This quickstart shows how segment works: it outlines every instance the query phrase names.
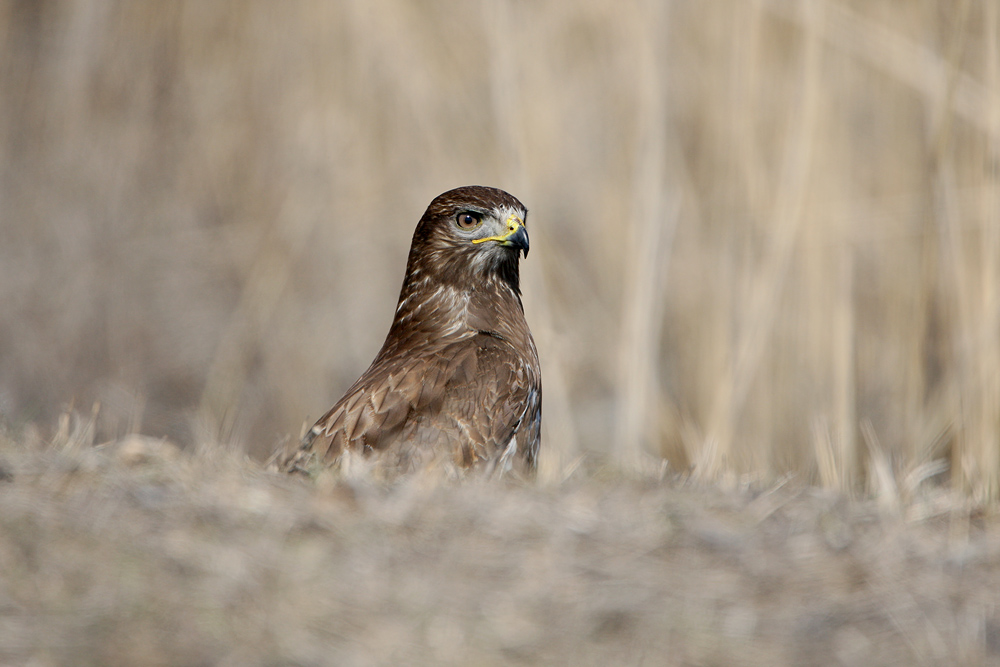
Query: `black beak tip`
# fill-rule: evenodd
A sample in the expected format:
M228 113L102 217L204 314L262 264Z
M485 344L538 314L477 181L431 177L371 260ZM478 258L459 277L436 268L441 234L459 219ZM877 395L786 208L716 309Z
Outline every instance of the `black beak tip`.
M522 251L525 258L527 257L529 249L529 241L527 233L523 226L520 226L510 239L511 245L517 250Z

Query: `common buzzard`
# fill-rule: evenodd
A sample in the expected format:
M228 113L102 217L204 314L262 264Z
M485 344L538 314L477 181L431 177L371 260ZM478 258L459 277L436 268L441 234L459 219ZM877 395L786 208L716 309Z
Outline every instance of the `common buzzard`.
M479 468L497 476L511 470L533 472L539 447L541 415L541 377L536 348L523 314L519 283L519 254L528 255L529 243L525 225L526 209L517 199L500 189L467 185L435 197L420 220L413 235L406 272L391 328L372 365L307 433L297 449L278 463L281 470L309 474L340 464L346 456L376 457L377 463L390 473L411 471L441 461L464 469Z

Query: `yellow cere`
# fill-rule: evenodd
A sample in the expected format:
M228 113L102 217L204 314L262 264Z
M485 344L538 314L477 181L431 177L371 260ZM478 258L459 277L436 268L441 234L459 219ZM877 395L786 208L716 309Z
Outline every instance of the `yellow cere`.
M495 236L472 240L472 243L476 244L488 241L503 241L507 239L517 231L524 224L521 218L515 214L511 214L508 218L506 222L508 233L502 236Z

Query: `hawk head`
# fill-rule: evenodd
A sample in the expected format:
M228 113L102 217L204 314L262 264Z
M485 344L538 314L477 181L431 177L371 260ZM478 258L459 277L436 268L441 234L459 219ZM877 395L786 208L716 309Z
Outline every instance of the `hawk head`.
M408 259L406 285L416 290L435 285L473 291L489 282L500 281L519 295L518 264L520 251L526 257L530 246L525 223L527 212L519 200L502 190L481 186L466 186L443 193L431 202L415 230Z

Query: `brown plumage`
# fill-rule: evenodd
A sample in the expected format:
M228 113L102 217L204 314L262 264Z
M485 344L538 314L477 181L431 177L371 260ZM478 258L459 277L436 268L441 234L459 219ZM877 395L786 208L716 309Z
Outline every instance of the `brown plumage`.
M536 348L524 317L519 288L519 252L529 253L524 207L516 198L499 189L470 185L447 192L434 199L415 228L405 275L392 326L374 362L335 405L308 432L297 449L278 462L280 470L310 474L340 464L345 455L375 456L382 467L392 472L403 472L445 461L461 468L482 468L497 475L513 468L523 473L534 470L540 440L541 380Z

